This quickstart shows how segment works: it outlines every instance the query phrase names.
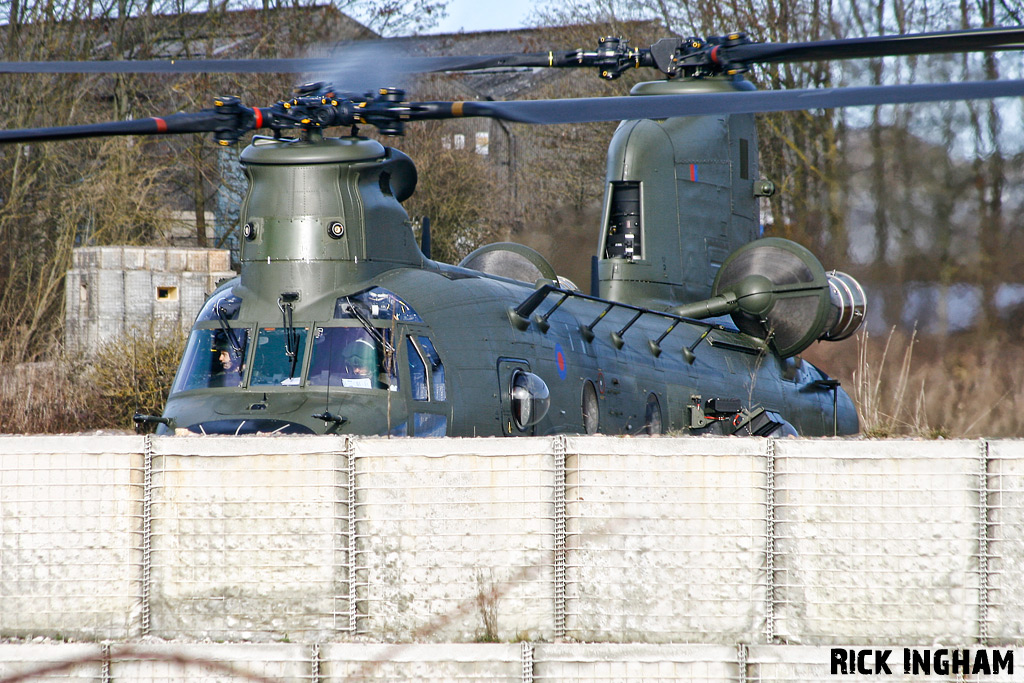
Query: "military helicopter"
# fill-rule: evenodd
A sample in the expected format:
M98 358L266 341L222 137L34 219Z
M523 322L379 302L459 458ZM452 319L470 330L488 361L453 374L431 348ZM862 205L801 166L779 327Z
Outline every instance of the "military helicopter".
M495 102L411 102L395 87L364 94L339 92L324 83L307 84L271 107L246 107L235 97L219 97L208 110L138 120L0 132L0 142L30 142L96 136L211 132L219 144L234 144L247 132L268 129L272 136L254 136L240 158L249 183L241 214L240 274L214 291L198 314L162 416L136 415L137 422L158 424L158 433L239 434L358 434L426 437L539 435L557 433L661 434L846 435L858 432L857 410L838 382L797 356L813 342L846 340L865 320L865 294L853 277L825 269L807 249L788 240L760 236L758 201L774 188L759 176L754 114L760 112L1024 95L1024 80L759 92L742 76L755 63L1022 48L1024 28L1014 27L785 44L755 43L741 32L713 38L666 38L647 48L631 48L625 40L604 37L595 50L419 59L417 70L452 71L510 67L592 68L609 80L632 68L656 67L666 79L638 84L627 97ZM418 172L408 155L358 134L358 125L399 136L409 122L471 116L539 124L622 120L610 143L603 211L589 295L557 274L540 253L519 244L485 245L454 266L431 260L428 228L418 245L402 202L413 194ZM3 63L0 71L308 71L324 65L313 60L198 61L194 62ZM325 128L350 127L350 134L327 138Z

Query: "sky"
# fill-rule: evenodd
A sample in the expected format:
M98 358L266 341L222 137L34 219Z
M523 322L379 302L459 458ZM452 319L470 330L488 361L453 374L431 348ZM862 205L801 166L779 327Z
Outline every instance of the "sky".
M527 14L531 11L533 4L530 0L502 0L498 2L483 3L479 0L448 0L448 17L444 19L429 33L453 33L461 31L467 32L519 28L524 26Z

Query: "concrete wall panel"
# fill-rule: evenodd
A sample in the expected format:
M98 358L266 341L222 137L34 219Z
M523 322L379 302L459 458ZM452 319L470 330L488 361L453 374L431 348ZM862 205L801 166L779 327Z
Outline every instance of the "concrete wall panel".
M143 485L142 437L4 437L0 449L0 637L47 635L79 639L126 638L137 634L141 595L140 526Z
M968 643L978 636L979 578L977 570L979 453L977 443L930 441L826 441L786 439L775 443L775 608L777 635L787 642L808 644L842 642Z
M180 637L255 640L330 638L348 625L347 469L343 439L302 438L210 437L154 439L152 526L152 633L166 638Z
M534 681L541 681L692 681L741 681L736 647L697 645L627 645L605 644L538 644L534 651Z
M311 680L312 662L309 646L301 644L265 643L140 643L125 645L115 645L110 648L112 660L109 666L110 680L137 683L185 683L189 681L201 681L205 683L252 683L256 681L273 681L281 683L306 683Z
M331 644L321 649L322 669L326 683L339 683L347 681L380 681L412 680L424 683L432 681L461 681L472 682L507 681L511 683L524 680L520 644L463 644L459 643L417 644L406 643L386 644L356 644Z
M988 634L996 642L1019 642L1024 631L1024 441L1007 441L992 441L988 445L989 467L986 482L988 499L987 526L987 555L986 578L988 606L985 615Z
M102 680L102 663L95 660L101 652L98 646L89 644L53 643L0 643L0 678L31 675L30 680L34 683L45 683L53 681L85 681L94 682Z
M571 439L568 450L567 477L568 544L567 623L569 637L586 641L699 642L756 641L765 628L765 440L750 439L623 439L603 437Z
M796 440L573 437L522 439L400 439L77 436L69 437L0 437L0 638L129 639L144 635L183 639L319 642L350 640L445 642L541 640L666 643L921 644L1024 643L1024 442Z
M147 327L153 312L156 297L155 293L154 278L159 276L149 271L143 270L125 270L124 275L124 289L120 296L124 302L125 320L125 325L127 329Z
M382 639L478 640L552 637L553 591L552 571L554 540L553 502L554 466L551 439L493 440L365 440L356 444L358 563L366 573L360 577L360 599L365 595L366 613L360 631Z

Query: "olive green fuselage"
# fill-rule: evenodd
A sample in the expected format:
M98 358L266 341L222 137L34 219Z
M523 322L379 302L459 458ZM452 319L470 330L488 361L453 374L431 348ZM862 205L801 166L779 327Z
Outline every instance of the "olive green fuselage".
M304 425L316 433L416 434L415 415L436 414L445 416L448 436L484 436L586 432L582 404L585 385L591 382L598 398L598 431L614 434L645 432L647 402L653 393L661 407L664 431L688 431L693 398L739 398L744 407L760 406L783 415L801 435L831 435L833 431L832 392L815 384L826 376L808 363L776 358L753 337L715 328L696 349L693 365L686 363L682 351L708 330L707 326L681 323L661 341L661 354L656 357L647 343L664 333L671 321L645 315L623 335L624 345L617 349L610 334L622 328L634 314L629 309L614 309L594 329L594 339L588 342L579 328L592 322L605 308L596 302L569 299L550 316L546 333L534 322L524 331L511 324L507 310L534 292L532 286L485 276L473 276L454 268L427 264L422 268L402 267L388 270L369 280L348 285L295 310L293 325L311 329L334 323L335 299L375 285L399 294L424 321L374 323L390 332L397 354L398 390L311 386L274 386L202 389L173 395L164 414L179 428L216 419L258 419L266 417ZM509 379L514 368L525 368L541 377L550 389L551 407L541 423L520 432L509 419ZM405 339L428 336L444 364L446 400L414 400L409 355L415 352ZM253 330L267 322L280 325L275 299L243 303L235 328ZM838 391L838 433L857 432L857 416L846 393ZM326 411L346 418L342 425L328 424L311 416ZM559 299L552 293L538 311L545 311ZM346 326L360 328L356 321L343 321Z

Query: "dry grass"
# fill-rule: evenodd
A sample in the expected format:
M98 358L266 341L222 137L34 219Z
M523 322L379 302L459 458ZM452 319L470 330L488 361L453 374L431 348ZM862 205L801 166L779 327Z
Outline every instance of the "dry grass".
M63 355L59 360L42 363L21 364L0 369L0 433L65 433L96 430L133 430L132 416L136 411L152 414L161 412L183 349L184 337L175 335L155 339L153 335L141 334L122 338L105 346L95 357L84 359Z
M186 337L181 333L173 335L140 334L124 337L103 347L95 359L88 377L96 389L102 405L113 426L132 427L132 415L136 412L159 415L162 411L184 349Z
M869 437L886 437L898 435L903 431L916 429L920 426L917 414L913 423L907 421L906 398L916 333L912 333L906 343L894 342L895 331L890 332L880 353L874 352L866 331L858 335L858 364L854 371L851 396L858 407L862 433ZM904 347L896 368L890 354L899 355L899 346Z
M1024 350L1018 340L987 336L976 333L957 337L923 337L915 333L892 332L884 338L874 339L862 331L856 341L816 345L805 355L813 362L842 381L857 405L863 434L870 437L910 436L933 438L1024 437Z
M926 359L916 373L921 387L921 399L928 424L944 429L954 437L1001 437L1024 436L1024 349L1001 340L989 339L967 344L952 345L944 357L938 360Z
M55 361L6 366L0 370L0 433L65 433L97 428L95 416L89 406L89 391L67 362Z

